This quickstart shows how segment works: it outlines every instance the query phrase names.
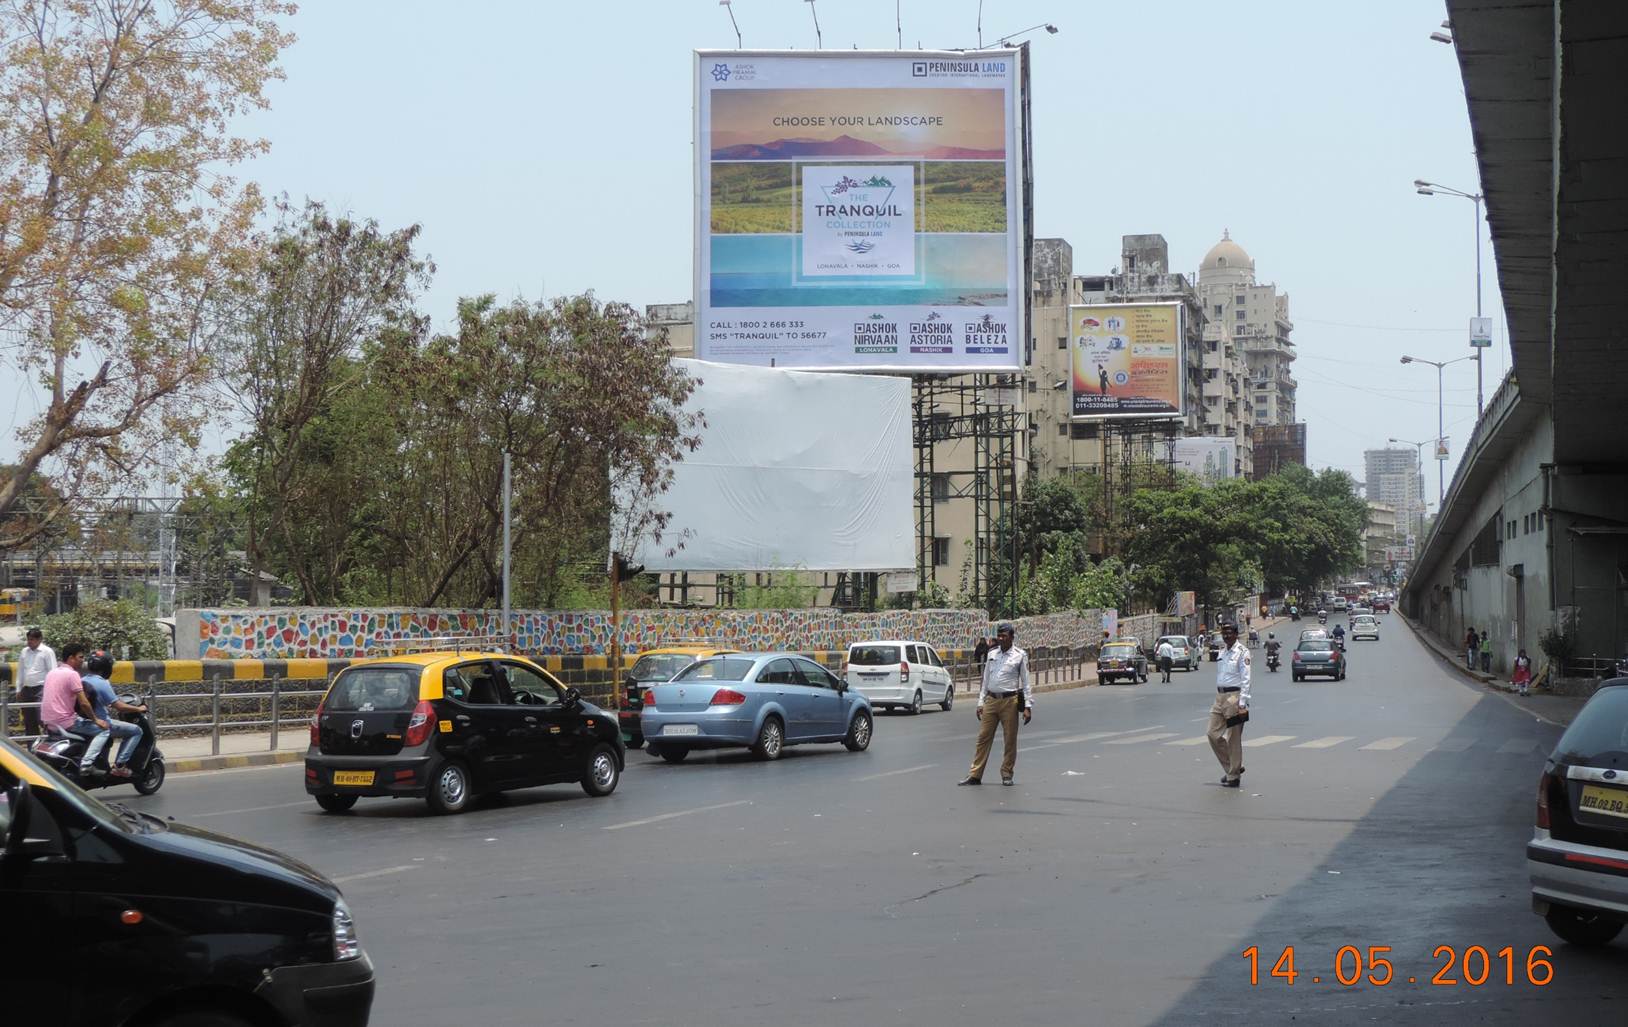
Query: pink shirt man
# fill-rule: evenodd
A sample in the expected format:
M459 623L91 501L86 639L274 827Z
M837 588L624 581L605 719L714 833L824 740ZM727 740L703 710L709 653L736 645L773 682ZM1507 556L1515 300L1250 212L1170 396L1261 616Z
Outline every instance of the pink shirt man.
M71 729L77 719L77 696L83 692L83 684L79 672L71 665L64 663L57 666L47 674L44 684L40 712L42 723L65 730Z

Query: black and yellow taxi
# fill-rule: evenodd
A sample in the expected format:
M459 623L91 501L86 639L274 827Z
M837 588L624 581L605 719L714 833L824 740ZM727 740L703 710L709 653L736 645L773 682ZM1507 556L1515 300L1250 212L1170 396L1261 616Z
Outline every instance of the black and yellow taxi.
M667 682L698 660L735 653L735 649L724 648L708 643L690 643L686 642L655 647L641 653L623 681L623 691L618 710L622 735L626 748L639 749L644 743L641 727L640 714L644 692L653 685Z
M218 835L123 806L100 802L20 747L0 741L0 903L8 940L0 970L7 1024L71 1024L80 1027L366 1027L374 997L375 973L339 887L316 870L275 850Z
M334 814L349 810L363 797L423 797L435 814L460 813L477 794L576 781L592 797L608 796L616 787L625 764L625 751L616 717L592 705L529 659L503 653L462 651L425 653L359 660L337 673L310 724L310 744L305 757L305 787L323 809Z

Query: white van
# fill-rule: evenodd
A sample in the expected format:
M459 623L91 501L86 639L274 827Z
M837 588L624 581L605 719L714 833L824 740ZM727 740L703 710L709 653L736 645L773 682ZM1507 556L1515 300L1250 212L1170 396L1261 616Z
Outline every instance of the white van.
M907 709L913 715L921 712L924 701L938 704L942 710L949 711L953 704L953 683L950 673L933 647L925 643L903 640L880 640L850 644L843 675L848 685L869 700L873 708Z

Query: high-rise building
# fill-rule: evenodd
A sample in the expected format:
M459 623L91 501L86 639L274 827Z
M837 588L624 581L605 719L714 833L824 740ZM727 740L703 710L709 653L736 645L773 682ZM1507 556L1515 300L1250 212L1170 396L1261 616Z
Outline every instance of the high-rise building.
M1395 508L1398 527L1406 525L1406 534L1422 535L1424 508L1423 473L1420 467L1417 447L1374 449L1365 451L1365 481L1367 498L1371 501L1388 504Z
M1199 293L1210 321L1220 325L1242 353L1248 367L1248 386L1253 402L1252 424L1257 425L1286 425L1296 423L1296 383L1290 368L1296 357L1288 311L1288 294L1279 292L1274 284L1256 284L1254 260L1224 230L1222 238L1204 257L1199 270Z

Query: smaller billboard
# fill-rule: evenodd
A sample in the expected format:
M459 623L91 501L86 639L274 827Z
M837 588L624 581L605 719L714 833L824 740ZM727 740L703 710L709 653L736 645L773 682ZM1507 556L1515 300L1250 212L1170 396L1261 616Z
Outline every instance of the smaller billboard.
M1475 348L1490 348L1492 341L1492 319L1485 317L1472 317L1470 321L1470 345Z
M1125 418L1182 418L1185 363L1182 306L1176 303L1130 303L1071 307L1069 317L1073 419Z
M1414 550L1412 546L1391 546L1385 548L1385 558L1387 562L1393 564L1397 563L1410 562L1414 560Z
M1435 452L1435 459L1440 460L1445 460L1449 459L1449 451L1448 440L1445 438L1436 439Z
M1208 483L1236 477L1235 470L1237 463L1237 441L1231 437L1191 437L1173 440L1170 457L1174 466L1197 476Z

